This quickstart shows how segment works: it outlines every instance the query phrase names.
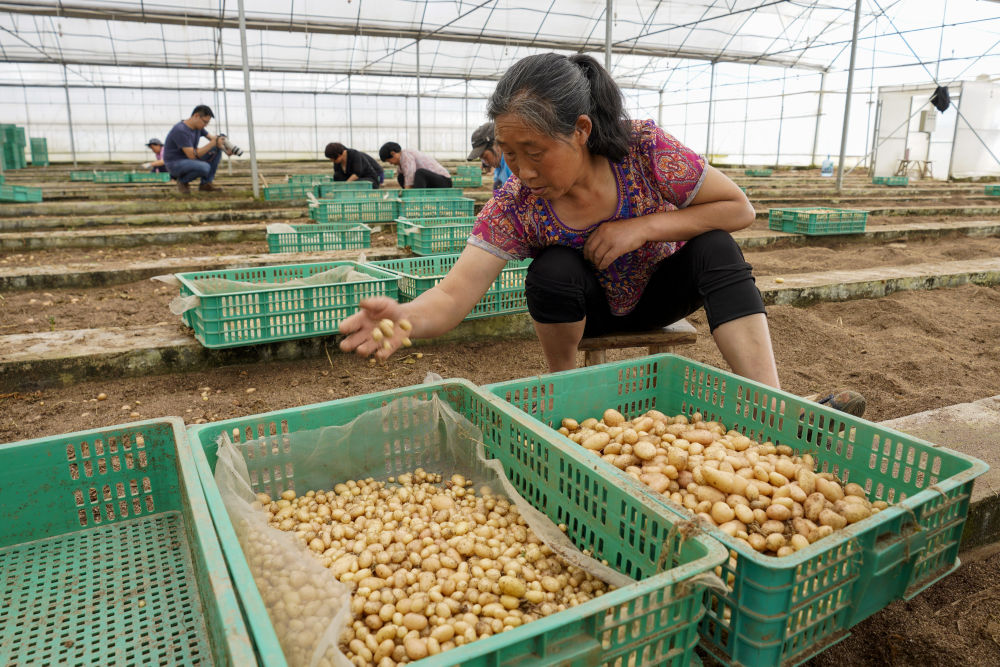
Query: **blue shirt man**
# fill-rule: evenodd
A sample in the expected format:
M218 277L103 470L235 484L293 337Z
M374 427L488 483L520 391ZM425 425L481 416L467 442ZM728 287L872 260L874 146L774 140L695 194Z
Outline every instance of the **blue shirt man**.
M495 144L495 130L493 122L487 122L476 129L471 136L472 150L467 159L471 161L479 159L485 167L493 168L494 172L493 190L495 190L502 186L512 174L503 157L502 153Z
M189 183L197 178L201 179L199 191L217 191L221 189L213 183L224 146L224 137L210 134L204 129L215 115L207 105L199 105L194 108L190 117L175 124L167 135L164 143L163 154L164 163L172 177L178 181L178 190L183 194L190 194ZM208 138L209 142L199 148L198 144L202 137Z

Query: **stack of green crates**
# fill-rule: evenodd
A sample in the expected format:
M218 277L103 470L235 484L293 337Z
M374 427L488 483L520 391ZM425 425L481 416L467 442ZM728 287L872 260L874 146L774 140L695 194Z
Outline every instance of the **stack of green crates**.
M130 175L130 182L135 183L166 183L170 181L170 174L166 172L132 172Z
M509 262L491 286L465 319L469 320L527 311L524 283L530 259ZM373 264L399 275L399 291L401 300L410 301L439 283L454 265L460 255L455 254L377 261Z
M482 186L482 167L478 164L473 165L459 165L456 169L456 175L452 177L452 182L455 187L472 187L477 188Z
M1000 196L1000 184L985 185L985 194L989 196Z
M401 217L396 219L397 247L411 250L416 255L429 255L458 253L463 250L472 231L476 217L471 216L459 216L412 219Z
M332 174L293 174L288 177L288 183L298 185L313 185L329 183L333 183L333 178Z
M379 196L349 197L319 200L319 205L310 207L310 217L320 223L349 222L362 222L366 223L385 222L392 222L399 214L399 200L393 196L385 197L388 193L377 191L370 191Z
M393 167L384 167L383 171L384 173L384 178L387 180L392 179L396 179L397 175L397 170Z
M815 208L788 208L770 209L769 214L769 228L773 230L808 235L828 235L861 233L865 231L868 211L849 209L845 209L814 207Z
M369 181L363 180L349 182L341 181L315 184L312 188L313 195L318 198L330 198L334 197L339 193L343 193L349 191L368 190L372 190L374 185Z
M93 182L95 179L96 171L91 170L89 171L70 171L70 181L88 181Z
M94 173L94 183L131 183L131 173L126 171L98 171Z
M399 199L430 198L458 198L463 196L462 188L419 188L403 189L398 191Z
M291 225L295 232L273 234L267 233L268 250L271 253L310 252L361 249L371 248L371 228L366 225L358 223L333 223L329 224L313 224Z
M797 454L812 453L821 471L861 485L870 499L891 503L886 509L782 558L765 556L713 526L703 527L735 555L722 566L721 578L731 585L710 591L709 605L701 625L701 647L725 665L799 665L848 634L851 627L897 599L909 599L958 567L959 548L975 479L989 468L984 462L727 372L674 355L653 356L501 383L486 388L551 428L559 428L562 418L601 418L605 409L616 409L629 420L653 408L667 415L700 413L705 421L714 421L758 441L790 446ZM690 520L693 514L576 444L577 455L594 474L612 476L616 486ZM570 447L573 443L552 429L550 437Z
M27 164L25 151L27 143L25 129L22 127L10 124L0 124L0 134L2 134L2 152L0 152L0 158L3 162L3 169L8 170L25 168Z
M309 183L295 184L297 183L286 183L265 187L263 191L264 199L269 201L278 200L307 200L307 193L312 193L314 186Z
M49 159L47 149L47 138L30 138L31 158L31 162L32 166L49 166Z
M183 314L183 321L193 329L196 339L206 348L226 348L337 334L342 319L356 312L362 299L377 296L398 297L397 276L371 265L352 262L328 262L322 263L230 269L175 274L180 282L180 296L199 296L199 305ZM295 279L307 278L346 265L372 278L366 281L289 286L282 284ZM211 284L212 279L252 283L256 289L235 289L219 292L207 291L199 285Z
M41 188L23 186L0 184L0 201L15 202L42 202L42 192Z
M877 176L872 179L872 184L891 186L908 186L908 176L883 176L881 177Z
M182 419L169 417L0 445L0 561L4 572L0 580L0 626L3 630L0 655L2 665L166 665L257 665L257 659L212 521Z
M399 204L399 216L409 219L451 217L465 217L474 215L474 199L459 197L403 197Z
M625 491L604 472L595 474L594 463L553 433L465 380L447 380L196 426L188 432L209 507L258 652L266 666L283 664L278 636L263 601L275 593L254 583L254 571L236 536L235 524L226 510L214 474L217 461L217 437L228 434L246 461L253 491L277 496L284 490L328 489L346 480L339 461L351 454L338 447L308 462L296 444L304 431L346 425L367 412L380 411L382 429L365 439L373 478L382 479L421 467L449 478L455 463L439 454L451 430L431 428L417 436L414 415L424 413L415 402L437 398L481 431L484 456L499 463L515 491L554 524L564 525L567 539L636 582L555 614L411 663L415 667L565 666L604 665L688 666L696 663L697 627L705 613L706 587L694 578L722 564L728 557L721 545L700 535L687 535L675 514Z
M765 168L763 169L746 169L744 173L748 176L757 177L764 177L771 176L774 170Z

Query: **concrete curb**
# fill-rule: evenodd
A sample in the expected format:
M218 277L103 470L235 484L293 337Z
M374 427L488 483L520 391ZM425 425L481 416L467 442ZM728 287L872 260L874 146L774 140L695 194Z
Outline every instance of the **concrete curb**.
M0 232L10 232L19 230L28 231L63 228L89 228L110 226L171 225L190 225L199 223L279 220L306 218L308 213L305 207L292 208L225 210L210 211L123 215L81 216L58 216L27 218L0 218Z
M1000 206L980 206L899 207L859 207L859 210L865 210L869 212L869 217L882 216L891 217L904 216L993 216L1000 215ZM770 208L805 208L802 206L773 206L756 211L756 219L768 219ZM851 208L850 206L838 205L833 208Z
M228 365L320 357L329 354L331 358L341 354L335 336L317 337L226 349L210 349L203 347L183 325L162 323L143 327L73 330L4 336L0 340L0 392L29 391L57 386L65 386L95 378L130 377L189 371ZM463 322L448 334L434 339L433 343L525 338L535 335L530 318L525 313Z
M82 230L29 233L18 232L0 233L0 250L35 250L55 248L108 247L133 247L149 245L162 245L223 242L266 241L266 233L264 225L257 223L190 227L138 229L132 230Z
M1000 541L1000 451L996 446L996 433L1000 431L1000 395L978 401L949 406L883 422L881 424L932 443L980 459L990 465L990 469L975 481L970 500L968 517L963 533L961 547L962 551Z

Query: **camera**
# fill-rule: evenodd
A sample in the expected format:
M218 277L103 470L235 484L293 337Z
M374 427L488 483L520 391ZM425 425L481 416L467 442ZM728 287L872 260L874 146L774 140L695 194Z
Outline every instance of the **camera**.
M242 156L243 150L236 145L232 143L228 137L224 134L218 135L223 138L223 146L226 151L231 155Z

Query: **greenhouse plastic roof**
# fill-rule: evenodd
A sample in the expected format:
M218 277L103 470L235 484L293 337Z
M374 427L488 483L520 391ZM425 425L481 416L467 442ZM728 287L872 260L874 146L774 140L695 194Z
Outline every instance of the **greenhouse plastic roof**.
M401 85L397 78L421 77L434 80L428 87L461 93L459 81L494 81L517 59L540 51L588 52L604 62L606 2L589 0L498 1L426 0L292 0L282 3L246 0L248 60L259 86L265 73L270 86L303 90L342 87L347 74L364 90L379 92ZM155 2L129 1L66 2L40 0L0 3L0 59L25 66L20 73L24 85L51 77L51 64L72 65L70 76L97 85L128 85L134 78L149 79L148 70L122 74L122 67L182 70L236 70L241 64L236 0ZM614 0L612 22L612 72L624 88L660 90L681 60L751 63L818 71L846 69L854 17L854 2L773 0ZM881 17L883 29L902 32L936 52L941 16L927 10L927 0L863 0L861 22L864 31ZM952 5L968 5L960 24L969 30L995 31L997 3L953 0ZM886 62L914 63L916 54L887 41Z

